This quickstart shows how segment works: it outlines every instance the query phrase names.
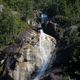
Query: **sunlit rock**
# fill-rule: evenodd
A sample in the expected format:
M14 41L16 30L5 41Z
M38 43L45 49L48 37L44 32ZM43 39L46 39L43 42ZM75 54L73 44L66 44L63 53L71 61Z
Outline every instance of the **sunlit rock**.
M34 71L36 73L38 71L38 73L35 77L34 75L35 80L36 80L37 77L39 80L40 76L41 76L43 75L48 66L48 64L50 61L51 55L52 57L52 52L53 52L55 48L56 40L52 37L46 34L41 30L38 32L31 30L33 31L29 31L23 32L24 33L20 35L19 38L20 40L21 38L22 44L22 45L19 51L19 53L22 55L18 58L17 59L18 61L16 65L15 70L11 72L10 70L10 74L14 79L15 80L26 80L24 79L29 80L31 77L31 73L32 75ZM37 71L35 71L36 69Z

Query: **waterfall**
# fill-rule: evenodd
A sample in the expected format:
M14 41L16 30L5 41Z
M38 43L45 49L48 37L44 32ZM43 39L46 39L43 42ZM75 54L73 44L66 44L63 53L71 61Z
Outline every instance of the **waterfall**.
M48 68L50 64L48 64L52 62L50 62L52 59L51 60L52 56L53 53L51 52L54 51L55 47L55 44L53 43L54 39L54 38L44 33L42 29L39 29L41 30L37 32L33 30L33 32L32 30L30 34L27 30L27 32L25 36L27 36L25 40L25 42L20 50L21 56L16 60L18 60L18 64L17 62L16 67L14 71L10 72L10 74L14 80L39 80L44 76L46 71Z
M31 80L40 80L40 77L44 75L45 71L46 70L48 66L50 61L51 56L50 52L51 54L52 48L51 50L52 44L51 37L44 33L43 30L40 30L39 43L39 47L38 45L39 50L37 54L37 55L41 60L41 62L42 66L37 70L35 78Z

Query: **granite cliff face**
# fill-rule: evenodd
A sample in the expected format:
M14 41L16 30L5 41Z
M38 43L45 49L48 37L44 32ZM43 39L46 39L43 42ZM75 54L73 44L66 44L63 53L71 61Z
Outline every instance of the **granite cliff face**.
M16 58L17 62L16 63L15 69L13 70L9 70L9 75L15 80L28 80L32 77L31 76L34 72L37 73L38 71L38 74L34 76L34 78L38 76L38 75L40 76L38 77L43 76L39 74L45 74L44 73L47 67L46 66L50 65L48 64L51 57L54 53L53 52L55 48L56 40L52 37L46 34L41 30L42 31L37 32L33 30L29 30L27 31L26 31L22 33L19 35L19 39L21 42L20 41L21 47L19 48L20 47L16 48L19 49L18 52L20 55L20 57ZM39 73L39 72L41 69L42 71ZM37 80L36 78L35 80Z

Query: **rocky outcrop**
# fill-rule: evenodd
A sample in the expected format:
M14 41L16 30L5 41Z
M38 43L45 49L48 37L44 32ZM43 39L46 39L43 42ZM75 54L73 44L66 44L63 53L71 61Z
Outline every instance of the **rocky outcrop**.
M40 34L41 36L40 32L37 32L31 29L29 30L26 31L26 29L23 33L19 34L19 38L18 39L17 44L12 45L4 49L2 52L3 53L6 55L4 56L8 55L6 56L8 57L4 57L4 62L1 58L2 63L6 65L4 65L4 69L3 73L4 73L2 78L0 78L0 79L4 79L6 78L8 80L12 79L15 80L28 80L30 79L32 74L41 67L44 62L41 60L41 56L40 58L39 55L40 53L41 55L39 47L40 45ZM51 52L50 50L51 53L48 54L52 55L52 52L53 52L55 47L56 41L53 37L47 35L45 38L46 38L45 41L46 44L45 44L48 48L49 43L51 45L50 48ZM9 78L7 76L8 74ZM47 49L46 51L48 51Z
M42 25L43 31L47 34L52 36L55 37L56 40L60 40L60 36L58 32L56 30L56 26L50 22L46 23L43 23Z

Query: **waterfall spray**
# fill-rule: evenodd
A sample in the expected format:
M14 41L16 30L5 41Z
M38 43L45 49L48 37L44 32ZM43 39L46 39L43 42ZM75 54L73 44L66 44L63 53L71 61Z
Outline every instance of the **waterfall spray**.
M38 49L39 47L39 50L37 54L37 55L41 60L42 66L37 70L36 74L37 74L34 78L33 80L40 80L40 77L44 75L46 69L47 69L49 61L50 63L51 53L50 55L52 48L51 50L52 44L51 37L50 37L46 34L42 31L44 30L40 30L39 44Z

